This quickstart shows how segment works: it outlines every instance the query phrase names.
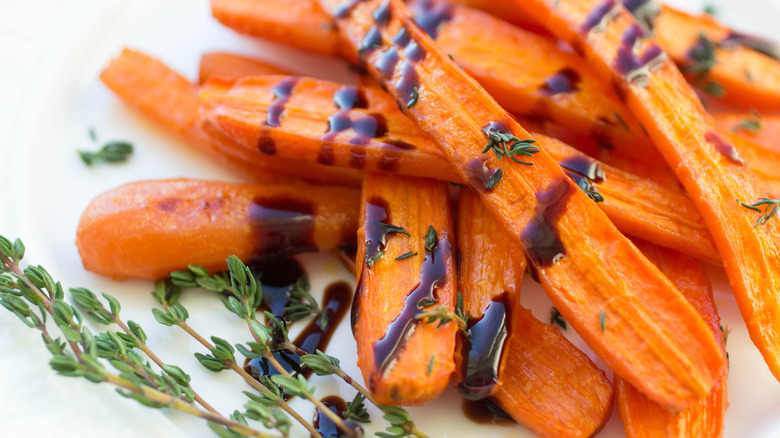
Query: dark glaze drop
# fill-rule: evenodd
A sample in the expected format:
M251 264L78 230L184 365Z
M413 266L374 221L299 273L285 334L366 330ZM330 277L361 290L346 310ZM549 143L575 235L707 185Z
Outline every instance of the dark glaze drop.
M249 219L257 244L254 257L257 262L304 252L314 252L318 249L314 239L314 229L315 225L314 206L310 201L297 199L290 197L257 197L249 207Z
M262 129L258 138L257 147L260 152L267 155L274 155L276 152L275 142L266 129Z
M317 407L315 410L312 423L315 429L321 434L323 438L343 438L348 436L335 425L330 418L321 411L321 408ZM322 404L340 417L344 421L347 426L353 430L360 430L359 436L362 436L362 427L346 418L343 413L347 410L347 405L344 400L337 396L331 395L320 400Z
M308 352L313 352L326 349L336 329L348 311L352 297L352 290L349 284L341 281L328 286L323 296L322 310L303 330L293 341L295 345ZM284 351L273 354L284 369L291 373L298 373L308 378L312 373L311 369L301 366L300 356L291 352ZM279 374L263 357L245 361L244 369L255 378ZM280 313L273 312L278 316L283 316L283 305ZM322 313L326 313L327 317L321 318Z
M364 0L345 0L336 6L332 14L337 18L341 19L346 18L359 3Z
M420 282L406 297L400 314L389 324L385 335L374 343L373 349L376 368L383 374L390 368L397 356L403 349L407 337L411 335L413 329L419 322L414 318L423 311L419 306L420 301L436 300L435 291L446 279L447 260L450 256L451 250L449 240L445 235L439 241L433 253L427 253L421 267Z
M579 90L578 85L580 81L580 75L574 70L568 67L561 70L547 79L545 83L541 88L544 93L550 95L555 95L561 93L575 92Z
M366 34L365 34L358 47L358 53L362 56L366 55L378 48L382 46L382 36L380 31L377 26L372 26Z
M495 300L491 301L480 319L473 321L469 321L469 336L464 342L464 353L467 352L467 358L464 362L464 377L458 386L460 392L463 397L470 400L479 400L488 397L498 382L498 369L508 330L508 305L505 293Z
M488 191L492 191L492 188L488 189L489 182L497 170L489 167L487 163L489 157L482 155L468 161L464 167L464 172L469 180L477 183L481 185L481 187Z
M366 209L365 228L365 247L366 245L365 258L366 261L374 259L379 252L383 251L386 247L388 236L387 230L377 223L392 224L389 211L389 206L385 200L376 196L366 201L365 208ZM396 234L390 234L391 237Z
M295 285L297 281L304 273L302 266L294 258L286 258L259 266L259 270L263 273L260 280L263 290L263 302L260 308L268 311L276 315L284 317L284 309L289 304L290 292Z
M398 49L396 47L392 46L381 53L378 58L374 63L374 67L378 70L384 79L388 79L392 77L394 71L399 59Z
M491 131L509 133L509 129L505 122L499 121L491 121L486 125L481 128L484 131L493 130Z
M641 24L648 30L652 30L654 27L654 22L660 11L660 6L655 1L649 0L623 0L623 4L626 9L633 14L637 21Z
M353 120L350 116L353 109L368 107L368 101L362 90L354 86L344 86L334 93L333 101L338 110L328 117L328 130L322 138L323 143L318 154L318 162L327 165L332 165L336 161L332 146L329 142L333 142L338 134L349 129L354 129L354 136L347 142L353 145L364 146L373 138L386 136L387 126L385 117L380 114L371 114L363 115ZM353 161L351 157L351 163L354 167L365 160L365 152L361 151ZM362 155L362 160L358 157Z
M531 262L538 268L552 265L565 254L566 250L561 241L555 223L557 219L564 211L567 200L572 192L572 187L562 177L552 182L549 187L536 193L537 205L534 217L526 226L520 236Z
M272 93L274 98L267 111L266 125L271 126L280 126L280 121L281 115L284 110L286 105L299 78L295 77L290 77L281 81L273 88Z
M410 101L413 97L415 89L419 89L420 84L418 75L412 63L405 60L401 63L400 71L401 75L396 81L394 85L399 94L400 100L406 102Z
M408 45L411 41L411 34L406 27L401 27L397 33L391 38L391 42L395 45L400 47L404 47Z
M506 426L514 425L515 421L504 411L489 399L474 401L464 399L462 403L462 409L465 416L471 421L478 424L486 424Z
M564 159L558 162L564 168L576 172L586 177L590 180L596 182L604 181L605 176L604 171L596 161L588 157L580 155L576 155Z
M705 134L705 140L714 146L719 153L735 164L744 165L744 162L733 145L727 142L718 134L712 131L710 131Z
M415 0L410 6L410 10L417 25L428 34L434 41L438 35L439 27L443 24L450 21L453 17L453 5L445 1L423 0Z
M724 48L728 48L731 46L738 45L758 52L780 61L780 46L774 42L760 38L739 33L731 32L727 37L723 39L719 45Z
M391 17L390 1L386 0L377 7L372 13L372 17L375 23L379 26L385 26L389 21Z
M582 33L588 33L593 30L601 30L615 15L621 9L618 9L615 0L605 0L594 8L586 18L580 29Z
M333 98L334 104L340 109L368 108L368 100L363 90L356 86L345 86L342 87L334 93Z
M633 22L624 32L621 38L621 45L618 49L617 56L615 60L615 66L619 74L627 77L629 81L635 82L646 80L647 74L655 68L662 65L666 58L665 54L659 46L653 45L647 48L641 56L640 56L633 51L637 40L647 35L647 31L637 24Z

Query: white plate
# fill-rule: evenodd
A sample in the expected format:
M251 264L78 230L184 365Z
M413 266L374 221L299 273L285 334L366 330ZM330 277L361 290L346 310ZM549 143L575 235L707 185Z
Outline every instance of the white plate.
M155 178L190 177L235 180L229 173L189 151L185 145L125 107L98 80L99 70L126 45L159 57L178 70L194 78L199 55L210 50L225 50L257 55L293 66L299 63L320 67L325 78L345 78L350 73L339 63L240 37L211 20L206 0L88 0L4 0L0 23L0 148L3 188L0 209L0 233L10 238L21 237L27 245L28 262L44 265L68 287L81 286L114 294L123 302L125 318L136 320L146 328L152 346L160 350L165 361L180 365L193 375L194 386L226 414L242 406L244 385L233 375L215 375L202 371L190 353L203 350L181 332L155 324L151 316L151 283L139 281L113 282L83 271L74 243L76 225L82 210L94 195L130 181ZM122 398L103 385L55 376L47 364L49 358L37 333L23 326L11 314L0 310L0 425L3 436L128 436L214 436L200 422L176 413L154 411ZM780 387L749 340L722 272L712 269L715 296L725 326L731 329L728 345L731 360L726 437L780 437ZM463 418L458 395L454 391L426 406L410 410L421 429L433 437L532 436L521 427L487 427L473 424ZM736 27L780 40L780 30L776 26L780 5L776 2L749 0L727 3L717 3L720 17ZM195 327L235 342L245 341L243 327L227 315L213 296L195 293L184 298ZM138 150L126 165L86 168L79 160L75 149L93 147L88 136L88 127L94 127L100 140L119 139L132 141ZM352 279L337 261L327 256L303 257L316 292L334 279ZM353 376L361 375L354 364L354 344L347 324L342 324L329 348ZM549 317L550 304L532 281L524 282L524 301L543 321ZM599 437L623 437L622 427L616 413ZM344 389L339 383L329 379L314 379L320 395ZM671 3L701 11L700 2L677 0Z

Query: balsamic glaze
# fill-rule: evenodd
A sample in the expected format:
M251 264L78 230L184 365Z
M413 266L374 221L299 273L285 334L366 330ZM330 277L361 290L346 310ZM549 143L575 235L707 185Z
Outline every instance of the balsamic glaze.
M405 60L402 61L400 69L401 75L395 83L395 88L398 90L400 101L405 102L409 102L413 98L415 90L420 88L419 78L413 64Z
M328 416L323 413L318 406L314 411L313 422L314 429L321 434L323 438L343 438L348 436L337 427ZM362 427L352 421L347 419L344 413L347 409L347 405L344 400L337 396L331 395L320 400L322 404L335 413L343 420L347 426L353 430L360 430L359 436L362 436Z
M260 152L267 155L274 155L276 152L276 148L275 143L273 139L269 134L266 129L262 129L258 138L257 147Z
M601 31L606 24L619 13L620 9L614 0L605 0L594 8L586 18L581 27L581 32L588 33L594 30Z
M378 224L390 224L389 205L383 198L373 197L367 200L365 206L366 212L365 225L365 260L375 260L380 252L384 251L386 247L388 232L386 228Z
M464 340L464 353L468 353L464 365L464 376L458 387L461 394L464 398L471 400L479 400L488 397L498 382L498 371L502 353L508 333L508 306L506 294L503 294L489 303L481 318L477 320L469 320L469 337Z
M390 1L386 0L377 7L372 13L372 17L375 23L379 26L385 26L389 21L391 17Z
M560 166L564 168L580 174L595 182L603 181L605 177L604 171L596 161L588 157L580 155L575 155L559 161Z
M350 116L351 110L357 108L368 108L368 102L364 92L356 86L344 86L334 93L333 100L338 110L328 117L328 130L322 138L323 143L318 154L318 162L322 164L331 165L335 163L335 155L331 144L340 132L350 129L354 129L354 136L347 142L353 145L364 146L373 138L381 137L387 135L387 125L385 117L380 114L369 114L361 116L354 120ZM365 159L365 151L356 152L352 150L353 157L350 164L354 167L363 167Z
M705 140L714 146L719 153L735 164L744 165L744 162L733 145L727 142L718 134L712 131L710 131L705 134Z
M462 406L462 410L465 416L471 421L478 424L488 424L506 426L515 425L515 421L504 411L489 399L484 399L476 401L472 401L467 399L463 399Z
M376 49L382 45L382 36L380 31L377 26L372 26L366 34L365 34L358 47L358 53L362 56L366 55Z
M267 111L267 116L265 124L269 126L280 126L280 118L291 95L294 87L300 78L297 77L289 77L279 82L273 89L272 92L274 98Z
M401 27L397 33L391 38L391 42L395 45L400 47L404 47L408 45L411 41L411 34L406 27Z
M418 321L414 318L423 311L420 307L421 302L436 300L435 292L437 287L442 285L446 278L447 261L451 253L449 239L445 236L440 240L432 253L427 253L421 267L420 282L405 298L403 307L399 315L389 324L385 335L374 343L373 347L375 366L383 374L390 369L397 356L403 349L406 340L412 333Z
M378 58L374 63L374 67L379 71L384 79L388 79L392 77L394 71L399 59L398 49L393 46L382 52Z
M441 25L450 21L453 17L453 5L445 1L421 0L414 0L410 8L413 18L417 25L429 35L434 40L437 38L439 29Z
M256 240L255 257L256 261L268 260L302 252L314 252L318 249L314 239L314 229L315 225L314 206L312 202L288 197L260 197L254 199L249 208L249 220Z
M615 62L615 66L619 73L625 76L631 81L636 81L645 80L645 76L656 67L662 65L666 58L662 49L658 45L653 45L647 48L640 57L633 51L637 40L647 35L647 31L636 23L632 23L623 33Z
M562 177L552 182L547 189L536 192L537 206L535 215L522 232L521 237L522 241L530 260L537 268L551 265L564 255L566 250L561 241L555 223L557 219L563 212L566 206L566 202L572 191L572 187Z
M731 32L727 37L722 40L719 46L727 49L731 46L738 45L758 52L780 61L780 46L774 42L760 38L739 33Z
M261 265L258 269L263 273L260 280L263 292L263 302L260 307L262 310L266 310L275 315L285 317L285 307L289 304L290 292L295 286L299 278L304 275L304 271L301 265L293 258L285 258L280 260Z
M336 6L334 10L333 15L337 18L341 19L346 18L359 3L364 0L345 0Z
M368 100L363 90L356 86L343 86L333 94L333 100L336 106L340 109L368 108Z
M493 187L488 188L491 180L499 169L493 169L489 167L487 163L489 157L482 155L468 161L464 167L464 172L469 180L480 184L486 191L491 191Z
M549 95L555 95L561 93L574 92L579 90L578 85L580 81L580 75L574 70L568 67L561 70L547 79L545 83L541 88L542 91Z
M323 297L322 310L303 330L292 342L297 346L310 353L320 350L325 350L339 324L348 311L352 296L352 289L346 282L338 282L328 286ZM300 356L294 352L282 351L273 354L275 358L287 372L301 374L307 378L312 375L312 370L301 365ZM245 361L244 369L251 375L256 378L278 374L277 370L270 365L265 358L256 358ZM276 299L275 305L276 309L273 313L278 316L283 316L284 306L281 299ZM292 285L286 287L287 294ZM266 293L264 283L264 294Z
M623 5L628 11L632 13L638 22L644 26L646 30L652 30L654 27L654 22L660 11L660 6L655 2L651 0L623 0Z
M505 122L499 121L491 121L485 126L481 128L484 132L490 130L496 132L510 133L509 129Z

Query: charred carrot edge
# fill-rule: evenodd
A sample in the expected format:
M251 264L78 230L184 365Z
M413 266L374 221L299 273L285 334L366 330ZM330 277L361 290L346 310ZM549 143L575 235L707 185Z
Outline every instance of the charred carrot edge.
M199 83L202 84L212 76L220 77L237 78L246 76L259 75L281 75L292 74L289 70L273 65L255 58L224 52L210 52L201 56L199 67Z
M440 306L454 311L457 280L454 262L455 238L446 182L378 173L371 173L364 179L358 235L357 272L358 284L353 305L353 331L357 342L358 364L371 391L379 402L406 405L420 404L435 398L447 387L455 367L454 352L457 328L454 324L439 325L418 319L424 311Z
M464 311L470 314L470 337L464 340L464 350L467 345L493 345L490 358L475 354L472 361L470 352L463 351L465 364L459 367L461 393L472 398L492 395L491 399L519 423L542 437L591 437L606 424L612 410L613 387L603 372L583 353L571 344L559 330L534 318L530 311L520 306L520 285L527 265L522 250L470 189L461 190L459 204L458 239L460 258L459 290L463 292ZM495 363L493 370L484 368L484 363ZM485 254L491 254L490 261L485 261Z
M618 377L615 382L618 408L628 437L689 437L714 438L723 436L725 413L728 405L727 390L727 372L725 369L707 398L678 413L669 413L648 399L640 392ZM674 251L660 248L646 242L637 241L638 248L652 261L677 285L689 301L709 325L718 342L725 351L725 342L712 294L711 286L706 274L700 263Z
M355 189L323 186L230 184L212 181L178 179L131 183L102 194L91 201L82 215L78 225L76 242L84 267L91 272L119 279L132 278L157 279L166 277L170 271L186 269L188 264L200 265L212 271L225 270L227 256L234 254L246 262L260 261L301 252L326 251L342 246L354 244L359 204L359 193Z
M321 4L334 18L343 36L360 55L371 74L381 82L407 115L434 138L454 168L521 244L543 287L560 311L599 356L616 372L671 409L683 408L706 395L725 364L724 357L704 323L673 285L622 235L590 199L571 182L558 165L544 150L546 144L522 142L530 135L445 54L440 52L428 35L415 24L401 2L323 0ZM519 149L532 156L513 156ZM501 154L511 155L505 160L498 160ZM617 277L626 281L614 282Z
M275 157L267 157L256 151L248 151L231 143L225 136L202 128L196 87L183 77L156 59L137 51L126 49L101 72L101 81L126 103L136 108L170 132L174 133L185 140L187 144L245 177L259 183L286 183L300 181L328 184L358 186L362 179L362 174L353 171L337 170L310 163L300 163Z
M767 195L754 174L746 167L729 139L717 133L714 119L708 114L677 68L629 12L614 0L531 0L513 1L515 5L542 23L559 37L584 53L594 67L605 77L610 77L669 164L685 187L704 218L720 253L736 299L754 344L758 347L773 374L780 379L780 293L780 267L776 262L780 249L780 222L772 220L759 227L754 226L759 213L743 207L736 200L752 203Z
M732 132L759 146L776 153L780 153L780 116L773 114L761 114L746 112L728 112L713 115L718 125L722 130Z

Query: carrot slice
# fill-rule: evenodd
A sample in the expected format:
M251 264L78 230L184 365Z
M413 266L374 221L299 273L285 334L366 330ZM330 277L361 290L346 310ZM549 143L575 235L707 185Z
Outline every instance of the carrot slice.
M357 275L358 283L353 308L353 330L357 342L358 364L371 391L380 403L405 404L421 404L438 396L448 385L455 367L454 352L457 327L453 324L428 323L417 319L422 312L440 305L454 311L457 280L453 256L455 248L451 211L446 184L439 181L377 173L371 173L364 179L360 223L358 231Z
M523 247L543 287L561 312L599 356L616 372L671 409L680 409L707 395L725 361L706 325L671 283L618 231L591 200L571 182L558 165L544 150L545 143L537 143L538 149L518 139L530 138L528 133L510 116L455 63L437 49L428 35L417 27L400 1L323 0L321 4L333 16L342 33L370 71L394 97L404 112L435 139L453 166ZM519 150L533 157L516 156Z
M459 387L467 398L483 397L490 394L493 401L517 421L538 435L545 437L585 437L594 435L607 421L612 410L613 388L603 372L583 353L567 340L557 328L541 322L519 304L520 285L527 264L522 250L470 189L461 191L458 210L459 218L458 236L460 259L460 289L463 293L464 310L470 314L470 336L463 344L480 347L465 350ZM486 263L484 254L491 254L490 262Z
M102 194L91 201L82 215L78 225L76 242L85 270L119 279L132 278L156 279L166 277L171 271L186 269L188 264L200 265L212 271L225 270L227 256L234 254L246 262L258 261L303 252L326 251L345 245L354 245L360 194L355 189L321 186L250 185L180 179L132 183Z
M776 152L780 152L780 116L772 114L743 113L727 112L728 113L713 114L715 119L721 129L731 131L753 143L770 151Z
M682 411L673 414L666 411L651 401L639 391L618 377L615 381L618 408L628 437L719 437L723 436L725 411L728 405L727 390L727 370L724 370L707 398ZM725 351L725 342L712 294L711 286L706 274L700 263L677 252L661 248L643 241L636 241L638 248L672 280L709 325L718 342Z
M755 175L746 167L729 139L717 133L714 120L705 110L676 67L630 13L614 0L530 0L513 3L543 24L561 39L580 49L604 77L610 77L638 119L647 128L651 138L679 178L702 214L720 252L736 299L752 340L759 349L773 374L780 379L780 268L776 261L780 253L780 222L772 220L759 227L754 227L758 213L738 204L737 199L752 203L766 195Z
M275 157L267 157L256 151L246 151L230 142L225 135L202 129L196 87L183 77L156 59L137 51L126 49L101 72L101 80L126 103L136 108L166 129L184 139L186 144L255 182L272 183L304 181L342 185L359 185L363 175L356 172L337 170L310 163L300 163Z
M279 75L290 74L289 70L249 57L223 52L211 52L201 56L199 67L199 83L202 84L212 76L232 78L240 78L245 76L262 75Z

